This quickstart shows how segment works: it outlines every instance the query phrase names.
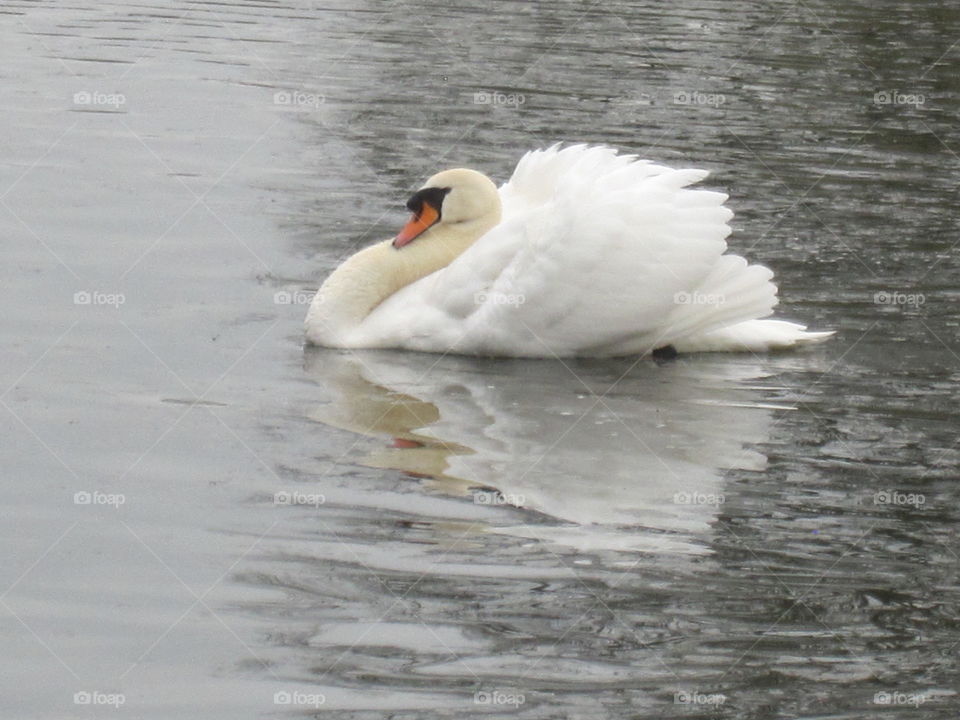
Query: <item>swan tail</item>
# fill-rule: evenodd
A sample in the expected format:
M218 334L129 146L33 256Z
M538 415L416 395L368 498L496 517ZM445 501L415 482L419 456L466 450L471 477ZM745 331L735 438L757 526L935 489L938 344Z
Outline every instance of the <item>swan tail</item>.
M664 339L674 346L688 336L697 336L747 321L770 316L778 302L776 285L772 282L773 272L762 265L749 265L744 258L734 255L726 255L719 258L708 274L695 289L678 292L673 296L673 308L664 320Z
M728 255L723 257L695 291L677 294L675 301L678 306L671 314L667 324L672 346L679 352L705 352L709 351L754 352L793 348L821 343L834 333L807 331L804 325L781 320L763 319L772 314L778 300L772 271L761 265L750 265L740 256Z
M621 355L644 354L663 348L671 348L680 353L703 352L763 352L812 345L825 341L835 333L807 331L804 325L782 320L762 319L772 314L778 302L776 285L772 282L773 272L762 265L749 265L742 257L730 255L720 258L695 291L681 291L674 295L672 308L666 316L662 330L629 336L608 344L590 348L587 354L604 355Z
M764 352L772 350L791 349L822 343L833 335L834 331L807 331L804 325L787 321L767 319L756 319L742 322L726 327L689 335L671 344L677 352Z

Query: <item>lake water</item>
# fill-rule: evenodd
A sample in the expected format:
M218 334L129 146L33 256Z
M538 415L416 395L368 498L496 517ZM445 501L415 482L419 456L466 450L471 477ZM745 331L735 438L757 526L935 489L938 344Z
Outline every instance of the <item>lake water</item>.
M118 717L557 718L955 718L960 646L958 238L960 8L948 2L479 2L300 0L69 3L9 0L0 7L0 234L3 238L0 396L4 420L0 621L4 718ZM503 182L523 151L559 140L605 143L666 163L711 169L707 186L729 192L736 215L730 247L776 269L783 316L838 333L829 344L796 354L569 361L488 360L388 352L303 351L301 325L310 293L344 256L399 229L409 193L439 168L470 165Z

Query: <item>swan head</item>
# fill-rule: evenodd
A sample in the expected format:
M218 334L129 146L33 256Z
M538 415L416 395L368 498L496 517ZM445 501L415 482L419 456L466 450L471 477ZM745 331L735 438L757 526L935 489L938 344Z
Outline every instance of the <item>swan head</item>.
M423 235L421 242L445 229L474 233L478 237L499 222L501 207L498 190L493 181L482 173L473 170L459 168L440 172L430 178L407 202L407 208L414 214L393 241L393 248L400 249Z

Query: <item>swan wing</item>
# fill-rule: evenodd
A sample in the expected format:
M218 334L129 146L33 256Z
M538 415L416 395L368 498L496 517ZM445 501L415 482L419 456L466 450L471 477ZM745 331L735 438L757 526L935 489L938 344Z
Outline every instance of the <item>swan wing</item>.
M375 337L385 345L421 350L523 356L609 355L645 352L680 339L768 315L776 303L776 289L766 268L748 265L741 257L724 255L732 212L724 206L726 194L688 187L706 177L707 171L667 168L608 148L577 145L561 149L557 146L527 153L501 191L503 220L446 267L395 293L371 314L360 329L367 347Z

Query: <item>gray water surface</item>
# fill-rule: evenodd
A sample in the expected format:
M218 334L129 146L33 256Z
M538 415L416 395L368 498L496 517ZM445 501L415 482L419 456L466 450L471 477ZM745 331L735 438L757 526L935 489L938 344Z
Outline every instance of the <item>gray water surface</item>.
M13 0L0 6L0 235L3 239L0 398L4 417L0 626L4 718L118 717L555 718L955 718L958 711L958 426L957 200L960 10L950 3L706 2L273 2L68 3ZM301 325L311 291L351 251L397 232L409 192L444 166L472 166L503 182L523 151L558 141L606 143L667 164L711 169L706 186L731 193L734 250L777 271L782 316L838 333L828 345L794 354L567 361L491 360L406 353L303 350Z

